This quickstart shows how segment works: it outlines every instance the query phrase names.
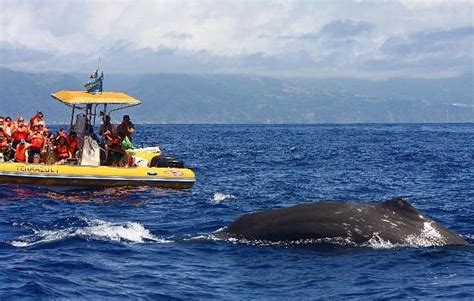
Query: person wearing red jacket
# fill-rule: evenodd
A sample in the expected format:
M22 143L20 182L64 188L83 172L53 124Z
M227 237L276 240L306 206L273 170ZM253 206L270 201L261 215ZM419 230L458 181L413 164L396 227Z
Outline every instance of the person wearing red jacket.
M78 149L78 146L79 140L77 136L77 133L73 131L72 130L68 136L69 149L69 153L70 153L72 158L74 158L76 157L76 153Z
M55 142L56 150L55 148L56 154L56 160L59 161L69 158L70 158L69 145L68 137L63 128L58 133L57 137L55 138Z
M33 126L33 131L28 140L31 145L30 147L29 154L30 158L34 158L36 156L35 155L40 157L41 155L41 151L45 143L45 139L44 135L40 132L39 127L40 126L37 125Z
M29 130L27 124L25 124L23 117L19 117L16 130L12 133L12 137L13 141L12 147L15 148L19 144L21 140L28 140L29 132Z
M31 145L27 143L26 142L25 140L21 140L19 144L16 147L15 158L15 162L25 163L26 161L26 152L30 147Z
M0 152L4 154L9 151L9 143L11 138L10 135L9 129L6 125L3 117L0 117Z

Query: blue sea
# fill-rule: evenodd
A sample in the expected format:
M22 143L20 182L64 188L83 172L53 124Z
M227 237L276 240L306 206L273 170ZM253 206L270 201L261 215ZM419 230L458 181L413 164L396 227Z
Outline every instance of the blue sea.
M135 140L150 145L158 143L164 152L181 159L196 172L197 182L191 190L139 188L80 190L49 189L0 184L0 299L80 299L227 300L406 299L474 299L474 247L399 246L387 244L359 247L277 244L269 245L226 239L216 233L244 213L327 200L350 200L356 202L382 201L402 196L420 210L456 232L473 245L474 241L474 124L423 124L371 125L138 125Z

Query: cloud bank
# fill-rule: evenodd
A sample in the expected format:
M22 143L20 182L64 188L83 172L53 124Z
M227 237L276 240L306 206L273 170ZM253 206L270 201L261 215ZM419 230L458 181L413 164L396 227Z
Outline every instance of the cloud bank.
M172 72L181 73L236 73L277 76L331 77L348 77L378 79L397 77L447 77L474 72L474 43L474 2L411 1L376 2L324 1L225 1L211 0L189 1L24 1L0 0L0 66L19 70L36 71L88 71L98 65L98 57L105 72L144 73Z

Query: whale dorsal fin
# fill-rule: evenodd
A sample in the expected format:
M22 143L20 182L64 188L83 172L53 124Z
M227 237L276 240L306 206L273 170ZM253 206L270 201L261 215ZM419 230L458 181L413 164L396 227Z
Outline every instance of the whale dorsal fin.
M385 207L389 207L398 210L412 211L413 212L418 213L418 210L411 205L410 203L402 198L393 198L381 204Z

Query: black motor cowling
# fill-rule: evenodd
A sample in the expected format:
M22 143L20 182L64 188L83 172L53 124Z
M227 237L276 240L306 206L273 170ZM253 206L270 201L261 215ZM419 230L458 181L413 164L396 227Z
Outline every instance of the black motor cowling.
M184 166L183 162L181 161L168 156L157 156L152 159L150 163L150 167L164 167L179 168L183 168Z

